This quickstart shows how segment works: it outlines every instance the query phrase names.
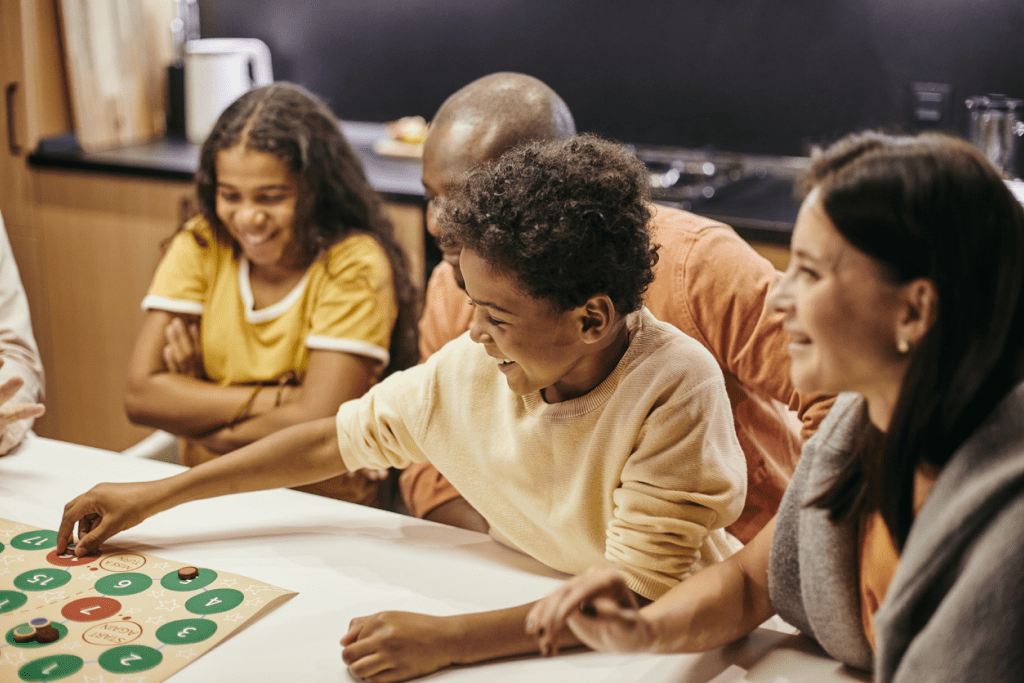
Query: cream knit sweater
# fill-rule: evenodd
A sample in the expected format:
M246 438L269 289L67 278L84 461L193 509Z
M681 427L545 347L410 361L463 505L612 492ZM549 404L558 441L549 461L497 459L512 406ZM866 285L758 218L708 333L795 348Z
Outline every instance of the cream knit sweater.
M539 392L524 396L513 395L491 357L465 335L445 346L425 363L387 378L361 398L342 405L337 415L339 446L347 468L405 466L413 462L431 461L490 523L492 536L558 570L577 575L593 565L613 563L621 568L631 589L653 600L701 566L723 559L739 546L724 530L741 512L746 490L745 460L738 443L722 374L713 357L702 345L644 311L629 316L630 346L611 374L587 396L547 405Z

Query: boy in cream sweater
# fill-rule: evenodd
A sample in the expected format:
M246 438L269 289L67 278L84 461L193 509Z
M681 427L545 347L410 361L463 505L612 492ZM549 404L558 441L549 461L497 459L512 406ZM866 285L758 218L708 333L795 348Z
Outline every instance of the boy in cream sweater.
M101 485L68 504L57 538L62 552L77 521L82 538L76 552L83 555L113 534L157 512L189 500L235 492L305 484L357 468L404 467L416 462L432 462L488 521L493 537L559 570L576 574L596 564L617 564L641 599L654 600L697 568L725 557L739 545L723 531L743 509L746 475L722 375L712 356L697 342L653 318L640 303L658 257L646 231L650 217L645 169L625 148L584 135L556 143L537 143L508 153L497 162L471 175L441 209L444 232L462 246L461 269L476 312L471 330L419 366L387 378L360 399L343 404L336 417L286 429L242 449L168 479L144 484ZM448 618L392 611L355 619L341 641L351 674L374 682L405 680L446 666L536 651L521 627L530 604ZM575 642L567 631L559 642Z

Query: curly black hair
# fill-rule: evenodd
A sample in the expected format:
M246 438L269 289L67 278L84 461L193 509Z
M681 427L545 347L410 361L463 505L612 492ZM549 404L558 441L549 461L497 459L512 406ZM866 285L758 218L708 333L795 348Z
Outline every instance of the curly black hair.
M642 163L622 145L589 134L552 142L533 142L511 150L496 161L475 170L457 186L438 212L443 241L473 250L491 266L512 276L528 296L550 302L556 310L567 311L582 305L595 294L607 294L621 314L639 310L645 290L653 280L653 267L658 260L657 246L651 244L647 227L651 217L648 174Z

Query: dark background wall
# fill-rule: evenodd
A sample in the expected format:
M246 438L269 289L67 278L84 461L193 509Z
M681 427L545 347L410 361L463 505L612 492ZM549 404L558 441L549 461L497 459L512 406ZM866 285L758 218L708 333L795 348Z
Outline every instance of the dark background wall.
M541 78L562 95L574 112L579 130L596 131L627 142L773 154L802 155L810 145L867 126L921 127L913 121L911 82L938 82L952 87L947 120L938 125L962 133L967 133L966 96L996 92L1024 98L1024 3L1020 0L613 0L325 0L199 0L202 37L259 37L271 47L276 78L300 83L326 98L340 118L381 122L416 113L429 118L447 95L476 77L498 70L522 71Z

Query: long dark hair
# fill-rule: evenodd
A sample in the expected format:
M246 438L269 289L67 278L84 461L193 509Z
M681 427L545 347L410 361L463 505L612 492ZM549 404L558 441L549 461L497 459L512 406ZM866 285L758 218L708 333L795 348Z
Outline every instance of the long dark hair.
M366 232L375 238L389 258L399 311L391 337L389 372L414 365L418 359L416 328L418 301L409 277L405 256L395 239L392 223L385 214L380 198L367 181L361 163L341 131L336 117L322 101L304 88L290 83L280 82L245 93L223 112L202 146L196 180L200 210L220 242L238 248L216 213L216 159L218 152L243 143L247 149L273 154L283 160L299 181L299 196L294 231L299 253L304 263L309 264L324 250L355 232Z
M895 284L926 277L936 287L938 302L937 318L911 356L887 434L862 436L858 455L813 504L829 510L834 520L871 509L880 511L899 549L903 547L913 521L914 473L922 462L940 469L1004 396L1024 377L1024 211L988 160L965 140L935 133L909 137L869 132L848 136L815 156L801 184L804 193L818 187L823 208L846 241L878 262Z

